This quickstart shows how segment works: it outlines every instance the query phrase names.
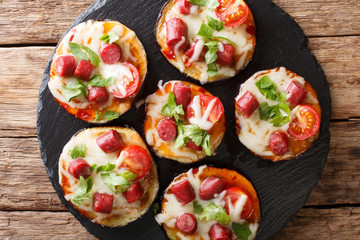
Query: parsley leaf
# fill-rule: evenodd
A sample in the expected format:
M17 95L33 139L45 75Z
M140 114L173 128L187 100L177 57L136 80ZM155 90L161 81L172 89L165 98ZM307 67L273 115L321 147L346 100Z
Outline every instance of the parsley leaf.
M154 203L152 206L155 216L158 212L159 208L159 203Z
M88 171L90 172L94 171L95 167L96 169L97 164L93 164L93 166L92 164Z
M178 135L175 142L175 148L178 148L184 146L189 140L190 139L198 146L202 146L208 156L211 156L210 141L211 135L202 129L197 125L193 124L194 125L185 125L177 126L178 131Z
M223 28L225 24L224 22L217 20L209 16L207 16L208 25L213 29L217 31L221 31Z
M72 54L77 58L82 59L88 61L88 58L86 53L81 50L81 46L79 44L70 42L69 45L69 49Z
M193 200L193 210L195 214L201 214L203 211L203 209L201 205L195 200L194 202Z
M182 122L179 115L184 115L184 111L182 105L177 105L176 102L174 93L171 90L169 93L168 100L167 104L164 105L161 110L161 115L163 116L167 116L171 118L174 117L177 124L181 124Z
M237 237L241 239L242 240L247 240L248 238L252 233L249 227L247 222L246 222L242 224L238 223L232 223L232 228L234 231Z
M99 38L99 40L106 42L110 44L111 44L119 39L119 37L115 32L111 31L108 33L106 33Z
M215 205L217 204L211 203L213 204L210 204L203 209L203 211L199 217L199 220L215 220L219 222L219 223L223 225L227 225L231 220L231 218L230 217L222 207Z
M116 165L115 164L111 164L109 161L106 165L100 165L97 169L96 173L99 173L101 171L113 171L111 170L115 169Z
M91 177L87 178L86 182L83 176L80 176L79 183L79 184L75 192L75 194L73 198L72 197L72 202L73 202L78 206L82 204L82 202L86 200L91 198L92 196L89 192L91 191L93 184Z
M81 45L82 48L87 52L90 59L91 64L96 67L98 67L98 66L100 62L100 57L93 51L88 47L84 46L86 45Z
M126 171L120 174L118 173L105 173L101 174L102 181L110 188L110 190L117 194L118 193L123 192L131 185L130 180L134 180L136 177L136 175L135 174L128 171Z
M88 91L84 84L80 81L76 82L78 83L74 83L67 85L69 86L62 86L62 94L69 102L73 99L77 97L82 94L83 94L86 96L88 96Z
M210 63L212 64L208 64L207 67L208 68L207 71L208 76L211 77L216 76L218 73L218 69L216 63Z
M95 120L95 121L99 121L101 117L102 113L100 110L100 112L96 111Z
M104 115L100 118L102 119L109 120L107 121L113 120L119 118L120 114L118 112L114 111L106 111Z
M202 24L197 35L207 38L211 38L212 34L212 28L209 26L203 23Z
M273 81L266 75L260 79L260 80L255 83L259 90L261 94L265 96L267 99L280 101L280 100L277 95L276 91L277 87Z
M218 1L219 0L189 0L189 2L195 5L206 7L210 9L210 10L214 10L215 9L220 5Z
M219 50L217 41L211 41L204 44L208 47L208 50L205 55L205 59L207 66L208 69L207 70L208 76L211 77L216 76L218 73L218 69L215 62L216 61L218 57L217 52Z
M236 48L237 46L234 42L227 38L219 36L215 36L211 38L212 40L215 39L215 40L218 39L224 40L228 42Z
M87 86L100 87L105 87L114 84L115 80L115 78L114 77L110 77L105 79L100 75L95 75L87 84Z
M72 159L75 159L79 157L79 156L84 157L85 157L85 144L81 144L83 145L76 146L71 150L71 154L70 154Z

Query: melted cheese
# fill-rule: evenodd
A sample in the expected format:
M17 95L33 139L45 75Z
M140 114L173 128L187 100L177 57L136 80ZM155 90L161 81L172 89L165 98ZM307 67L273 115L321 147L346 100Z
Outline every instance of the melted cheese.
M163 203L162 212L156 215L155 218L159 225L164 224L170 228L176 228L176 218L182 213L190 213L195 215L197 220L200 215L193 212L193 202L183 205L177 200L174 194L167 193L171 186L177 182L172 182L166 190L163 199L167 201ZM204 207L212 203L213 203L221 207L225 206L223 199L226 192L225 190L219 194L215 195L213 199L207 200L202 200L199 196L199 190L202 182L199 178L202 172L207 166L203 165L204 166L199 167L199 171L195 174L193 174L193 169L188 170L186 173L186 178L191 184L193 188L195 193L195 197L194 201L196 201ZM202 221L198 220L198 226L197 230L196 235L183 235L180 231L175 234L183 240L210 240L209 233L210 229L213 224L218 222L214 220ZM240 199L235 209L230 209L230 213L231 221L227 226L228 229L231 229L232 222L238 222L243 223L247 220L242 220L237 217L232 216L236 214L240 215L241 211L244 204L245 204L244 199ZM248 238L251 240L255 238L258 226L258 223L250 223L249 225L252 235ZM236 235L233 233L233 239L236 239ZM181 179L177 181L181 181L185 178L181 178ZM247 197L245 195L245 202Z
M60 157L59 168L59 182L62 187L63 183L63 179L62 175L64 175L69 183L69 186L66 186L66 193L64 197L69 201L71 201L78 186L79 180L72 176L68 171L68 165L73 160L70 155L72 149L77 146L84 144L85 146L85 159L89 165L97 164L97 168L101 165L105 165L109 162L116 165L115 171L120 173L126 170L125 168L119 169L119 167L126 158L126 156L122 151L119 157L120 150L107 154L100 149L96 142L100 132L103 131L100 127L95 129L87 129L81 132L74 137L64 146L63 151ZM99 193L104 193L114 195L113 207L111 215L120 215L139 216L141 215L138 209L141 203L139 201L129 204L122 194L114 194L106 184L101 180L101 173L96 174L96 170L92 172L91 177L93 181L93 186L90 194ZM80 209L91 212L97 216L91 221L101 223L101 220L109 216L108 214L93 212L92 198L84 201L79 207ZM132 130L126 134L120 133L124 141L127 145L132 144L139 145L145 148L146 147L144 143L139 141L140 137ZM147 191L144 184L147 184L144 179L138 180L145 192ZM64 168L62 163L62 162L64 162Z
M239 123L241 129L238 135L240 141L249 149L256 154L262 156L275 156L268 147L270 135L274 132L280 130L286 133L292 119L294 119L297 108L292 109L289 122L279 127L274 127L272 123L260 119L259 108L251 115L250 119L245 117L236 112L236 117ZM259 104L266 101L270 106L275 105L279 102L267 99L261 94L255 84L262 77L266 75L277 85L277 91L281 91L285 92L289 84L293 81L298 81L301 85L305 85L305 80L301 77L295 74L288 74L286 68L280 66L280 68L262 71L256 73L241 85L240 91L234 102L237 102L242 95L248 91L256 98ZM319 101L310 95L312 94L307 94L306 101L316 103ZM285 158L291 153L287 152L284 156Z
M214 31L212 36L218 36L226 38L234 42L236 46L234 55L242 56L237 61L234 68L218 65L219 73L227 77L231 77L235 75L237 71L242 69L247 65L246 58L248 52L252 51L255 46L251 38L252 37L246 30L248 24L243 24L234 28L226 26L220 32ZM173 18L181 18L187 26L187 37L191 46L196 39L199 39L198 32L202 23L207 23L206 17L209 16L215 19L219 20L214 11L212 11L204 7L192 7L189 15L185 15L181 14L179 9L177 6L172 8L165 14L165 22ZM201 72L201 83L206 83L209 77L207 73L206 61L201 62L197 62L193 66ZM183 58L176 56L176 60L175 60L180 67L180 71L183 72ZM166 39L166 29L165 26L159 34L162 39ZM228 44L228 42L224 40L218 40L222 43ZM223 47L219 44L220 51L224 51ZM190 60L192 63L196 57ZM199 47L199 51L203 49Z
M89 19L89 21L81 23L72 29L63 39L60 43L53 60L53 64L55 64L57 58L62 55L71 55L69 47L70 38L73 36L71 42L87 46L99 56L100 56L100 50L103 43L99 38L104 34L104 22L95 22ZM82 94L74 99L78 100L68 102L61 93L62 87L78 81L75 77L60 77L56 75L50 78L48 85L53 96L60 101L66 103L72 108L84 109L91 105L87 98ZM96 75L100 74L105 78L112 77L116 77L116 86L106 87L110 90L113 90L110 88L118 88L125 96L125 89L119 82L123 79L120 77L125 76L131 79L133 78L131 72L120 63L110 65L103 62L100 57L100 63L98 67L95 67L90 76L91 78ZM131 54L129 41L133 40L136 36L134 32L129 29L127 34L124 35L125 26L115 25L110 31L114 32L121 38L115 42L121 46L122 52L122 61L131 60L135 62L138 60ZM109 94L109 98L107 102L97 108L101 110L112 105L114 97L112 94ZM76 58L76 66L80 61L80 59ZM86 85L87 81L81 81Z
M193 99L192 105L191 106L194 111L194 116L191 118L189 118L189 122L192 124L196 124L197 125L201 128L205 130L210 130L213 126L214 124L208 120L210 114L215 104L216 100L217 99L214 99L209 103L207 108L203 115L202 114L202 110L200 104L200 98L199 96L195 96Z
M190 62L194 62L198 61L204 46L204 42L205 43L202 39L199 39L195 46L193 55L192 56L189 60Z

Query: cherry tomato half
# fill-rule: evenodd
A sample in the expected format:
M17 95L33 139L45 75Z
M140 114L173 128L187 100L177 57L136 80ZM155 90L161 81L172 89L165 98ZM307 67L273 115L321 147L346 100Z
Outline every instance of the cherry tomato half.
M241 214L241 219L248 219L251 215L253 211L253 204L251 199L247 192L243 189L239 187L231 187L227 189L226 188L226 193L224 197L225 205L225 207L224 207L227 213L229 214L229 203L231 203L233 208L236 206L237 202L241 197L242 195L246 195L247 197L247 199L243 207Z
M125 98L132 95L133 94L138 90L140 83L140 78L139 73L136 67L130 63L126 62L123 62L120 64L124 65L127 69L131 71L132 75L132 79L125 77L117 83L116 89L111 91L111 94L118 98Z
M318 130L320 126L320 117L317 111L312 107L308 105L300 105L296 113L296 118L289 124L288 133L293 137L299 140L303 140L308 138L315 134Z
M121 152L120 157L125 157L124 163L121 165L126 168L127 168L137 176L136 180L143 178L148 172L150 170L151 162L149 155L145 149L139 146L135 145L127 145Z
M224 113L224 109L222 104L219 98L213 96L202 94L198 95L201 112L201 116L196 116L195 115L195 108L196 110L194 98L195 100L196 95L193 99L189 104L187 108L187 118L189 119L193 117L199 118L202 117L201 118L206 114L209 114L207 120L213 123L214 124L219 120ZM214 99L215 103L210 111L209 109L210 113L207 113L207 110L210 104ZM209 129L204 129L207 130Z
M247 18L249 13L249 9L246 3L242 0L219 0L220 5L217 8L215 12L217 17L222 21L225 22L225 25L231 27L235 27L241 25Z

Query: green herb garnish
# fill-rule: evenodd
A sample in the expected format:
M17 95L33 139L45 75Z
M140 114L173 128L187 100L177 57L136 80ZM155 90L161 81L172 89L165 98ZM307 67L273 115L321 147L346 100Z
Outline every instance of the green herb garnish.
M115 78L114 77L104 78L103 79L101 75L96 75L88 82L87 86L100 87L105 87L114 84L115 80Z
M111 31L108 33L106 33L99 38L99 40L106 42L110 44L111 44L116 41L119 40L119 37L115 32Z
M81 157L85 157L85 144L81 144L83 145L76 146L72 149L70 154L72 159L75 159L79 157L79 156Z
M86 182L83 176L80 176L79 183L79 184L75 192L75 194L73 198L72 197L72 202L73 202L78 206L82 204L82 202L86 200L91 198L92 196L89 192L91 191L93 184L91 177L87 178Z
M96 173L98 173L102 171L113 171L111 170L115 169L116 165L115 164L111 164L109 161L106 165L100 165L97 169Z
M72 83L66 86L62 86L62 94L69 102L73 99L83 94L86 96L88 96L88 91L86 87L82 82L78 80L76 83Z
M195 200L194 202L193 200L193 210L195 214L201 214L203 211L203 209L201 205Z
M223 28L225 24L224 22L217 20L209 16L207 16L208 26L209 26L213 29L217 31L221 31Z
M242 240L247 240L248 238L252 233L247 222L246 222L242 224L238 223L232 223L232 228L234 231L237 237Z
M223 225L227 225L231 220L231 218L230 217L222 207L215 205L217 204L211 203L213 204L210 204L203 209L203 211L199 217L199 220L204 220L202 221L211 220L215 220L219 222L219 223Z
M193 124L194 125L183 125L177 126L178 131L178 135L175 142L175 148L178 148L186 145L186 144L189 140L190 139L194 142L196 146L202 146L208 156L211 156L210 141L211 135L202 129L197 125Z
M161 110L161 115L170 117L171 119L173 116L177 124L181 124L183 121L181 120L179 115L184 115L184 111L182 105L177 105L176 102L174 93L171 90L169 93L168 100L167 104L164 105Z
M131 185L130 181L136 179L136 175L135 174L128 171L126 171L120 174L118 173L105 173L101 174L102 181L110 188L110 190L117 194L121 192L123 192Z

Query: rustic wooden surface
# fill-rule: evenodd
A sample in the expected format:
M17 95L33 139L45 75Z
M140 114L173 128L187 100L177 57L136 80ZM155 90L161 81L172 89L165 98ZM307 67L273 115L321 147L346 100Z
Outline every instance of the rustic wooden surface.
M73 217L60 202L48 179L46 172L40 157L36 135L36 108L39 88L43 71L57 41L75 18L93 2L92 0L63 1L55 0L0 0L0 84L0 235L0 239L95 239ZM277 4L294 17L309 38L309 45L323 68L329 82L333 103L333 115L330 127L331 134L330 151L321 180L311 195L306 205L288 225L272 239L360 239L360 61L360 2L356 0L274 0Z

